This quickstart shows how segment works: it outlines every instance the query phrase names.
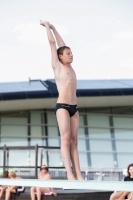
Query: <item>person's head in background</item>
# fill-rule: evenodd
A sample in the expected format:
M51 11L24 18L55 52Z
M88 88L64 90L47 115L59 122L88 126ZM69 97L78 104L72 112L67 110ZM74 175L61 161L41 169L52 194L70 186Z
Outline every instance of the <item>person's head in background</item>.
M5 178L9 178L9 172L7 171L5 171L3 177Z
M133 164L130 164L127 169L127 172L129 176L133 178Z
M48 167L45 165L44 165L40 167L40 172L43 174L47 174L48 172Z
M10 177L8 178L16 178L16 173L12 171L10 171L8 176Z

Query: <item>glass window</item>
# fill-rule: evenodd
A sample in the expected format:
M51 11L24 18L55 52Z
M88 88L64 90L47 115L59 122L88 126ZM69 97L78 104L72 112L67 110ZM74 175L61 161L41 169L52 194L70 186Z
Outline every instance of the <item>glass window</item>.
M126 153L122 154L124 153L119 153L117 154L118 166L120 168L127 168L128 165L132 163L133 163L133 154L127 154L129 153L125 154Z
M0 166L3 166L3 150L0 150ZM0 170L2 169L1 167Z
M87 114L88 122L88 126L99 127L100 128L105 127L109 127L110 126L109 123L109 117L107 116L97 115L93 115Z
M92 167L105 168L105 167L110 168L116 166L115 162L118 162L118 168L127 168L128 164L132 163L133 145L133 116L132 118L133 111L133 107L113 107L112 112L118 115L112 116L114 128L110 129L110 125L109 116L105 115L110 113L110 108L87 108L87 121L89 128L84 127L84 123L85 109L81 109L79 120L78 141L78 149L81 168L88 168L88 163L87 154L90 154L91 164L92 162ZM5 112L1 113L0 142L0 146L6 145L9 146L28 146L28 117L29 111L16 111L12 112ZM48 127L43 126L41 125L45 123L43 110L30 111L30 120L31 124L30 129L30 145L33 146L37 144L40 146L47 145L46 141L48 141L48 146L60 146L60 134L59 132L55 114L53 110L46 112ZM9 155L8 164L13 165L21 166L23 165L28 166L35 165L35 150L9 150ZM42 163L47 165L54 166L63 166L60 150L43 150ZM114 141L117 153L117 160L113 162L113 156L112 145ZM3 150L0 150L0 165L3 165ZM40 167L41 150L43 149L38 149L38 164ZM112 142L111 137L111 131L114 129L115 140ZM88 130L88 138L86 138L85 133L86 129ZM90 147L90 152L87 152L87 146ZM48 135L48 139L42 137L46 137L46 132Z
M105 167L107 168L114 167L113 159L113 155L110 153L92 153L90 154L91 158L91 166L97 168L105 168Z
M59 150L50 150L49 152L48 150L49 162L49 166L55 166L56 167L63 166L63 164L60 152Z
M84 118L83 117L85 116L80 115L79 118L79 122L78 137L78 150L81 151L86 151L86 141L85 132L85 128L83 128L84 124Z
M116 146L116 150L118 153L117 152L118 165L119 167L123 167L125 163L127 165L132 162L130 159L131 158L131 154L129 153L133 153L133 122L133 118L123 117L115 117L117 116L113 117L114 128L116 141L115 140ZM126 152L130 154L123 154L123 157L120 153L119 155L119 152ZM117 128L125 128L123 129L115 129ZM128 130L129 127L132 130ZM127 128L127 130L123 130L126 128ZM123 159L123 164L122 162ZM123 142L122 140L123 138Z
M110 129L106 129L98 128L100 129L96 128L98 129L94 128L89 128L89 138L92 139L92 138L95 139L111 139L110 134Z
M85 116L81 115L79 117L79 122L78 137L78 151L86 151L86 143L85 132L85 128L83 128L84 124L84 117ZM83 156L85 155L82 156L82 154L80 156L82 160L82 157L85 157Z
M84 127L83 128L84 124L84 120L82 115L80 115L79 118L79 123L78 136L80 138L85 138L85 134Z
M133 129L133 118L123 117L113 117L113 119L114 127L117 128L117 127L120 128L129 128Z
M90 141L90 151L101 152L99 151L104 152L102 151L107 152L112 152L112 146L111 141L107 140L103 140L97 139L93 140L93 139L88 140Z
M90 151L94 151L101 152L99 151L111 152L112 150L112 146L110 132L110 128L108 128L110 126L109 123L109 118L108 116L96 115L88 115L88 126L90 126L94 127L94 128L90 128L88 129L89 135L90 141L89 139L90 147ZM103 128L101 127L107 127L107 129ZM99 128L95 128L96 127L100 127Z
M124 141L117 141L116 139L116 151L119 152L127 152L131 153L129 152L133 153L133 141L126 141L128 142Z
M42 163L41 164L44 165L48 165L47 157L48 155L48 151L40 149L40 154L42 150ZM40 163L38 164L40 165Z
M83 136L81 137L82 138L78 137L78 147L79 151L86 151L86 139L83 139ZM78 131L82 131L83 134L82 135L84 135L84 129L81 129ZM80 133L81 133L82 132L80 132ZM84 136L84 138L85 138L85 137Z
M9 158L8 162L9 166L35 166L35 150L9 150Z
M30 128L31 128L30 133L31 137L30 141L30 145L33 146L37 144L40 146L45 145L46 145L46 140L41 138L43 136L45 136L45 128L42 126L40 125L45 122L42 121L44 121L43 118L43 114L40 112L36 112L38 111L34 112L33 111L30 113L30 117L31 123L32 124ZM33 137L39 137L37 138L31 138ZM43 141L45 142L42 142Z
M4 125L1 125L1 146L5 145L10 146L27 146L27 133L28 129L26 123L27 125L27 118L23 118L20 116L16 117L1 117L1 123Z
M115 137L116 139L125 139L125 140L128 139L129 141L130 139L133 140L133 130L122 130L122 129L114 129L115 130ZM125 141L126 142L126 141ZM127 142L128 142L128 141Z
M47 116L48 124L50 125L54 125L57 127L54 127L58 129L58 127L55 113L53 112L47 112ZM49 136L53 136L55 135L51 132L49 132ZM56 133L58 133L57 131ZM49 128L49 127L48 126L48 128ZM58 134L57 135L58 137Z
M59 134L57 123L55 114L53 113L55 112L49 112L47 113L48 125L49 123L48 130L48 137L49 135L48 141L48 145L51 146L58 146L60 145ZM49 126L51 125L56 125L54 126Z
M79 158L80 166L81 168L85 168L88 167L87 154L86 152L79 152Z
M78 141L78 151L86 151L86 140L84 139L79 138Z

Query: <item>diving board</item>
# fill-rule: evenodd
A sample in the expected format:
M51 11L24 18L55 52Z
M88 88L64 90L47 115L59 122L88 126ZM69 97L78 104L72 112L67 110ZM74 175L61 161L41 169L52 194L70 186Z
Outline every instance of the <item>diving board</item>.
M90 190L109 191L133 191L133 182L113 181L88 181L68 180L48 180L30 179L6 179L1 178L0 181L0 185L10 185L30 187L34 186L35 187L49 187L54 188L73 189L79 189Z

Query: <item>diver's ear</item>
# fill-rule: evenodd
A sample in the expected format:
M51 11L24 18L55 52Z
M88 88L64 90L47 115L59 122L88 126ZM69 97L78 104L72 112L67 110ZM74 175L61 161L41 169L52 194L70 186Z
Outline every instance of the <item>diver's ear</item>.
M61 54L60 53L59 58L61 61L63 56Z

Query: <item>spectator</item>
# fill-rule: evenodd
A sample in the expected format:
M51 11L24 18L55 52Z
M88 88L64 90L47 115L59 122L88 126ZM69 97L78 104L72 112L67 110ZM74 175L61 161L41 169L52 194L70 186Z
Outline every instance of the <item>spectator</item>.
M17 194L19 193L18 190L19 189L21 188L21 190L24 190L20 192L24 192L25 188L23 187L12 186L8 186L6 189L5 200L9 200L11 195L11 193L19 195ZM16 176L16 173L12 171L10 172L9 173L9 178L16 179L20 179L20 177Z
M48 195L52 195L52 193L55 197L57 195L52 188L44 187L31 187L30 191L31 197L32 200L35 200L35 193L37 196L37 200L40 200L41 198L41 194ZM52 178L48 172L48 167L44 165L42 166L41 166L40 170L40 174L38 175L38 179L45 180L47 180L52 179Z
M0 186L0 197L1 199L3 195L7 187L8 186L3 185L5 186ZM4 178L9 178L8 173L8 171L5 171L3 177Z
M126 192L124 191L120 192L121 191L113 193L110 197L110 200L122 200L128 198L130 198L131 194L131 192ZM128 177L127 175L124 179L124 181L133 181L133 164L130 164L127 169Z

